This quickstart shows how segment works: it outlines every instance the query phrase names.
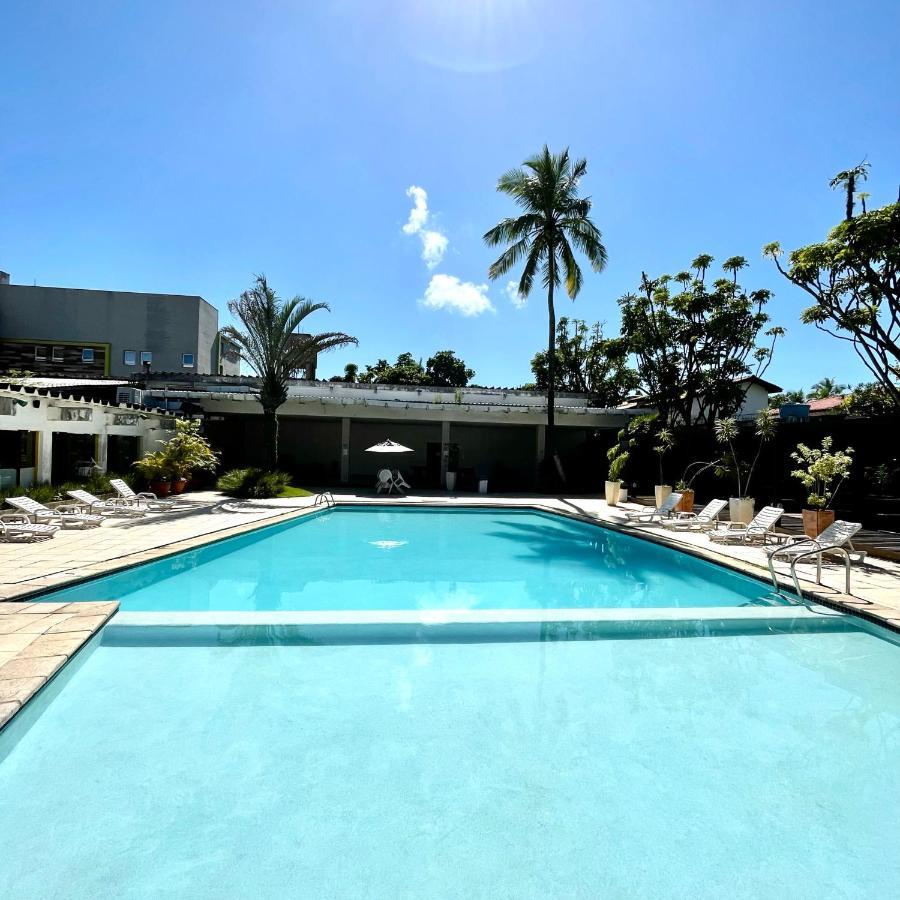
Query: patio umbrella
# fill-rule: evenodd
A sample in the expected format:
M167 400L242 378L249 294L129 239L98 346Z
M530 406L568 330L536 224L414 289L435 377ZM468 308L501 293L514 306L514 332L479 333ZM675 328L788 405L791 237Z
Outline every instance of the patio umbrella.
M388 439L384 441L367 448L365 452L382 453L399 453L414 452L413 449L392 441Z

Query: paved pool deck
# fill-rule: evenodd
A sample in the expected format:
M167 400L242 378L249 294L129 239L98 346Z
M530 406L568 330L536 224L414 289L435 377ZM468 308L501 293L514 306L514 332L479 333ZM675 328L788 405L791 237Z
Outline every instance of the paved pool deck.
M4 726L109 619L118 610L118 602L35 603L21 602L0 603L0 729Z
M308 514L314 506L315 497L265 500L236 500L215 492L197 492L186 496L175 511L151 514L141 519L108 519L101 527L88 530L60 530L52 540L29 544L0 543L0 600L28 599L28 595L189 549L268 524ZM515 494L489 495L422 492L400 497L336 489L332 495L338 503L370 503L496 506L532 506L610 525L767 579L766 554L761 547L713 544L703 533L673 533L657 525L628 524L622 510L639 508L635 503L610 509L602 498ZM814 599L855 613L896 630L900 629L900 563L867 557L864 562L853 564L851 595L843 593L844 567L838 557L825 560L821 585L816 585L814 560L798 565L802 588ZM789 587L787 564L779 565L783 585Z

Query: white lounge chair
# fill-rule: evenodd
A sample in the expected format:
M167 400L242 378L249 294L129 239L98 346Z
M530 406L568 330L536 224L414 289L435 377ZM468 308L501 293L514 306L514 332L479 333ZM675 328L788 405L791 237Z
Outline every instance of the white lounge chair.
M106 516L118 516L132 518L143 518L148 512L137 507L126 505L120 498L116 499L103 500L84 490L70 490L66 492L70 497L79 502L88 513Z
M643 521L652 522L656 518L662 520L672 515L675 508L681 500L682 494L677 492L673 492L668 495L659 506L652 509L646 508L635 511L624 511L627 517L629 522L638 522Z
M59 529L58 525L40 524L35 524L29 521L28 516L23 513L11 513L0 516L0 537L7 541L16 542L20 541L27 542L52 538Z
M715 499L708 503L699 513L689 512L675 512L674 517L661 521L662 526L673 530L698 531L708 530L718 525L718 518L722 511L727 505L727 500Z
M781 508L774 506L766 506L758 512L749 524L729 522L708 532L710 540L726 543L752 543L759 542L764 543L774 534L773 530L785 511Z
M128 505L138 507L142 504L146 505L148 509L167 510L175 507L177 501L158 498L156 494L151 492L135 492L123 479L111 479L110 484L116 491L119 497Z
M393 475L390 470L385 468L378 471L375 488L378 495L384 492L390 494L396 486Z
M796 564L805 557L816 556L816 583L821 585L822 554L832 552L840 553L844 557L846 570L846 586L845 593L850 594L850 575L851 551L855 552L852 543L852 538L862 527L861 523L836 520L822 531L816 538L794 536L786 545L777 547L768 552L768 567L777 591L778 586L774 564L777 557L790 561L790 571L797 594L802 595L796 571Z
M65 528L87 528L100 526L103 520L103 516L80 513L76 510L80 508L77 504L65 504L56 509L51 509L28 497L8 497L6 502L27 515L36 524L50 524Z

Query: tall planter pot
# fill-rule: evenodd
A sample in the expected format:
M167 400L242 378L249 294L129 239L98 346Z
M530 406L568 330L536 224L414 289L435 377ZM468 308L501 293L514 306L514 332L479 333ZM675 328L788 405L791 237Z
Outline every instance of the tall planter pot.
M621 488L621 481L605 481L605 499L608 506L617 506Z
M663 503L672 492L672 485L655 485L654 489L655 493L656 508L661 507Z
M171 484L169 481L155 480L150 481L150 490L159 497L165 497L169 495L171 488Z
M755 499L747 497L733 497L729 499L729 509L730 521L738 523L749 524L753 519L755 512Z
M802 516L804 532L808 538L816 538L821 532L835 521L835 511L827 509L802 509Z
M185 478L174 478L171 483L171 492L174 494L180 494L184 492L188 484L188 480Z
M686 488L681 491L682 497L678 504L676 506L676 510L680 512L692 512L694 507L694 500L695 494L694 489Z

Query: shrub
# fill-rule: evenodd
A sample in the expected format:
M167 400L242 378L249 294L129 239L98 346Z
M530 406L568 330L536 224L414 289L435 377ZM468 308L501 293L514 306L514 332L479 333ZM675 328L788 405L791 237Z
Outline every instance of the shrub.
M276 497L290 484L291 478L285 473L254 468L233 469L223 474L217 481L217 489L231 496L242 498L253 498L260 499Z

